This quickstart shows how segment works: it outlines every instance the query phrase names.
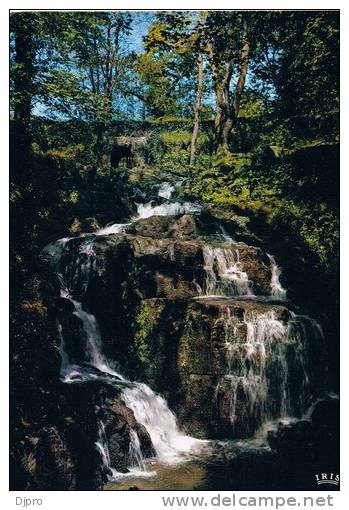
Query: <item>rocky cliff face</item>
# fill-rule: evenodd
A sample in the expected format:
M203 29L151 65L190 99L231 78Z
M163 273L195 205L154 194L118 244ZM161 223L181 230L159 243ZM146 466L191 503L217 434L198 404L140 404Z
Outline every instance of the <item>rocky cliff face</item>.
M321 391L323 345L320 331L316 322L296 314L288 308L286 302L273 299L273 270L270 260L262 250L240 243L228 242L213 236L212 227L204 223L201 217L186 214L178 217L153 217L135 222L122 233L93 238L93 267L89 275L88 283L82 294L83 306L95 315L100 326L105 352L125 375L149 383L152 388L164 394L185 430L200 437L248 437L265 421L287 413L300 414L313 395ZM64 266L70 268L74 257L79 256L79 264L73 267L83 268L91 262L91 253L85 247L91 247L91 237L70 241L64 256ZM69 326L67 348L72 358L79 342L71 336L74 329ZM76 281L83 280L83 274L77 272Z

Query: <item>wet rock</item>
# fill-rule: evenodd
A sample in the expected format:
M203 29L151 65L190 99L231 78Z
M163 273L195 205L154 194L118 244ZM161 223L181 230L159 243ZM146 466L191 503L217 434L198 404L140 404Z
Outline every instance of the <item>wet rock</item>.
M186 214L181 216L153 217L135 222L123 233L106 236L86 236L69 241L61 261L62 267L74 273L68 275L74 296L86 312L94 315L100 329L104 356L120 364L122 373L131 380L143 380L164 396L177 415L182 428L197 437L237 438L252 435L266 417L275 418L282 413L281 395L291 395L289 404L297 412L309 395L309 388L304 389L299 367L304 373L302 333L289 338L287 328L292 321L292 313L285 307L269 301L271 274L270 262L262 250L246 245L225 241L216 235L217 223L212 216ZM60 391L63 422L51 424L41 432L34 458L35 468L28 456L28 473L38 472L40 486L87 489L99 487L106 479L107 472L102 467L102 457L96 446L101 420L104 424L111 464L117 471L126 472L130 464L131 435L137 433L143 457L152 457L154 453L149 434L117 395L106 389L103 400L101 387L87 383L70 385ZM67 352L71 361L81 364L86 363L86 333L70 304L61 300L57 307ZM313 438L307 421L293 426L283 426L269 439L280 453L291 447L295 452L307 448ZM261 302L245 295L232 297L236 275L243 272L248 274L250 290L259 297ZM210 271L212 295L226 289L228 298L204 297L208 290L208 276ZM315 412L314 422L317 437L329 433ZM227 285L216 285L217 281L226 279ZM53 473L52 481L48 480L48 472Z
M301 459L304 458L312 458L318 461L325 459L328 463L337 462L339 446L339 400L336 398L326 397L314 403L309 412L307 420L301 420L286 425L280 423L277 430L268 433L268 442L271 448L281 454Z
M311 448L314 439L312 427L310 421L300 420L295 423L287 424L279 423L277 431L272 431L268 432L268 442L271 448L282 454L288 454L297 456L300 452L304 452L304 449Z
M248 325L245 317L270 317L270 326L279 321L277 328L286 328L287 323L291 318L290 312L282 305L247 301L235 299L208 298L196 300L169 300L165 298L154 298L141 301L142 321L139 323L143 329L136 329L137 338L141 338L143 351L148 353L145 366L144 378L151 387L163 394L175 411L183 428L200 437L249 437L260 426L263 416L258 404L251 410L250 396L244 385L248 383L254 384L254 379L248 380L248 364L253 363L257 374L255 383L256 387L250 386L257 398L266 399L271 413L278 417L280 402L279 392L273 390L273 385L279 388L280 367L277 360L284 353L288 352L290 357L297 345L292 339L288 346L286 335L282 342L286 342L284 351L278 352L279 338L271 336L268 340L271 351L266 361L262 359L262 353L257 348L250 352L251 346L248 342ZM269 364L265 377L270 379L269 386L263 387L267 382L258 379L260 373L258 368L265 363ZM247 372L235 386L236 380L231 375L245 374L240 370L246 365ZM301 389L296 386L289 388L295 399L299 398ZM236 355L229 360L228 348L236 349ZM262 391L269 391L264 397Z
M112 403L107 403L104 413L104 418L105 430L108 441L111 465L119 472L127 472L127 468L130 460L129 454L130 450L130 431L134 430L138 436L143 457L148 458L153 457L155 453L152 444L150 437L145 427L137 422L132 411L120 400Z
M168 238L183 239L192 238L199 235L200 229L199 219L192 215L186 214L178 217L168 216L155 216L148 218L139 220L127 228L126 232L135 235L140 235L146 237L150 237L159 239L164 238Z
M327 398L316 402L310 415L311 422L315 428L336 432L338 428L340 420L340 413L339 398Z
M216 377L211 375L190 373L182 382L185 393L184 399L177 409L178 417L182 426L188 433L200 438L213 437L212 433L215 419L214 414L214 408L213 404L215 400Z
M184 226L192 229L198 220L194 216L184 215L175 221L172 217L152 217L145 220L140 220L128 228L137 235L116 234L97 238L94 243L95 257L95 271L91 276L91 280L87 293L87 299L91 290L99 292L103 291L103 281L108 280L110 284L124 281L127 286L132 275L132 285L143 298L162 297L194 297L206 291L207 265L204 253L204 241L200 239L182 240L179 230ZM223 243L221 248L232 252L233 259L239 257L241 270L247 272L252 290L255 294L267 296L271 291L270 285L271 273L269 265L264 254L256 249L242 245L229 248ZM230 280L218 273L217 265L213 265L212 270L216 275L216 279L226 286L229 285ZM234 289L232 287L227 294L231 295ZM72 250L77 249L72 242ZM157 238L150 237L155 234Z

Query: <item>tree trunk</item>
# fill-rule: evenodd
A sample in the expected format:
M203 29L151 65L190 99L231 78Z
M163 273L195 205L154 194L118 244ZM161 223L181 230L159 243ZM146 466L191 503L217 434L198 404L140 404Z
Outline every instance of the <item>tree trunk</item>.
M222 65L220 69L218 64L214 63L214 58L212 44L208 47L212 57L212 71L216 100L216 109L214 127L215 128L217 152L225 152L229 150L230 141L232 130L236 128L237 124L241 97L244 89L247 75L249 58L249 44L247 30L247 24L244 20L243 28L242 45L240 61L239 76L233 95L230 91L230 84L233 72L234 64L233 59L226 64L222 73Z
M241 61L240 68L239 77L238 81L236 85L234 99L234 105L233 105L236 118L237 118L239 111L241 96L243 92L245 85L248 70L249 56L249 49L250 51L249 43L247 35L247 24L245 20L244 24L243 39L243 45L241 53Z
M231 110L231 103L229 89L231 77L231 73L230 66L232 69L232 62L225 70L225 76L221 83L217 84L215 88L216 96L216 110L214 128L215 126L215 134L217 151L227 151L229 146L230 133L234 123L233 120L233 113Z
M218 146L221 139L221 134L222 121L224 114L224 107L223 94L221 88L221 86L217 81L214 88L215 89L216 101L216 109L214 122L214 126L216 141L216 143Z
M219 146L221 151L227 152L229 150L229 146L231 135L232 129L235 127L236 123L235 119L231 116L227 116L225 119L223 124L221 128L221 133L220 142Z
M230 131L232 126L231 103L229 89L233 71L233 60L223 65L212 64L212 71L214 83L214 87L216 98L216 109L214 125L217 151L228 150L229 139Z
M201 11L199 19L198 30L198 47L197 68L198 72L197 91L196 100L194 108L194 120L192 136L191 142L190 161L190 167L194 166L195 162L195 158L197 146L197 142L200 124L200 115L202 102L204 73L203 70L204 62L204 58L202 44L202 34L201 30L205 24L208 15L208 11Z
M200 119L200 114L202 101L203 89L203 54L200 52L198 55L197 63L198 73L197 94L196 101L194 109L194 122L191 142L190 161L190 166L194 166L195 162L195 157L197 146L197 142L199 129Z

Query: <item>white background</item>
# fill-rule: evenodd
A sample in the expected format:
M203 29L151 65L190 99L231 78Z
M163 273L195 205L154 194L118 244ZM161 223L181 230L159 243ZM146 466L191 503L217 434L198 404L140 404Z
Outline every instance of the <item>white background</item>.
M0 205L1 237L0 262L1 274L0 330L1 396L0 435L0 504L2 509L23 508L16 505L16 496L31 498L39 497L43 501L41 506L31 506L26 508L59 509L106 510L113 509L124 510L163 509L161 495L187 496L212 495L218 492L164 491L127 491L41 492L37 491L21 492L8 491L8 316L8 145L8 38L9 10L33 9L128 9L172 9L176 10L189 9L341 9L341 172L341 306L342 323L341 332L341 466L341 492L330 491L334 498L334 510L349 509L348 455L349 422L348 416L349 331L347 318L349 314L349 271L348 266L349 234L349 195L348 140L349 50L348 35L349 2L336 0L271 1L253 0L190 0L184 1L154 0L100 1L96 2L90 0L32 1L19 0L15 1L2 0L0 6L0 85L1 113L0 120L1 130ZM297 496L327 496L325 491L301 492L272 492L264 491L259 493L255 492L239 492L237 496ZM232 496L230 492L220 494Z

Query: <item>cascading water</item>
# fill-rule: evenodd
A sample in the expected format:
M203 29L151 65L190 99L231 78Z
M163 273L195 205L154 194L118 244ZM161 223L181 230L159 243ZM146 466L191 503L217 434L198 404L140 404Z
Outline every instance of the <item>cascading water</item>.
M130 222L122 224L118 223L113 224L98 230L94 233L97 235L107 235L125 232L128 226L140 219L145 219L154 216L173 216L187 214L199 214L202 208L199 204L188 202L169 202L176 188L181 184L182 180L173 185L167 182L161 184L158 191L158 196L169 201L157 205L153 204L153 200L144 204L143 203L137 204L137 215L132 218Z
M129 459L129 466L137 466L141 471L145 471L146 468L142 452L139 438L137 433L132 427L130 430Z
M287 292L286 291L282 286L280 282L281 271L279 267L277 265L274 256L271 255L267 253L267 255L270 261L271 265L271 272L272 272L270 285L271 287L271 296L279 300L285 300Z
M175 185L168 182L164 182L159 186L158 195L159 197L164 198L168 200L171 199L172 195L176 188L176 186Z
M322 329L316 321L306 316L297 315L290 312L290 318L286 323L272 310L265 313L250 311L245 311L243 320L246 330L244 342L238 334L237 320L228 307L224 317L217 320L224 321L225 342L228 372L219 383L217 388L216 395L222 389L229 394L230 407L229 414L230 421L233 427L244 412L237 412L237 406L243 404L248 409L248 418L252 423L252 429L255 425L260 426L277 418L285 418L302 414L306 407L309 396L310 370L308 356L308 345L309 337L313 336L318 341L322 340ZM297 377L297 394L293 395L291 376ZM275 389L277 389L277 398L275 398Z
M127 223L110 225L92 234L82 234L78 243L68 238L60 240L48 247L47 251L51 256L57 269L61 285L61 296L71 303L74 315L80 320L83 330L85 350L83 359L72 363L65 343L63 327L59 324L61 364L61 380L69 384L94 380L98 380L121 388L121 397L127 407L132 410L137 422L145 427L151 439L158 461L169 464L176 464L191 454L201 451L204 443L186 435L179 430L176 417L169 408L166 400L145 384L129 381L116 371L109 360L103 354L102 338L96 318L83 304L91 274L98 271L93 243L96 236L123 233L135 221L157 215L161 216L200 213L200 205L190 203L169 202L176 186L163 182L158 191L159 197L169 201L156 205L151 202L137 205L137 215ZM309 379L308 341L311 334L322 340L322 332L318 323L308 317L289 313L288 321L284 321L273 309L263 313L250 310L244 310L243 322L246 332L244 340L239 333L237 319L228 304L217 321L223 322L227 371L217 385L217 397L222 392L229 395L229 421L234 430L241 418L253 423L243 425L252 433L260 426L276 418L298 415L303 411L309 394ZM201 298L219 297L254 300L249 278L240 259L240 252L233 240L223 229L220 233L225 242L234 243L234 247L220 247L202 246L205 276L202 288L194 281ZM101 462L110 480L118 480L122 475L112 467L103 423L98 417L98 436L95 444L101 456ZM130 428L129 465L131 473L143 471L149 474L136 430ZM280 283L280 271L273 256L268 254L271 274L270 293L265 299L286 300L286 291ZM297 406L290 388L292 377L297 379ZM170 260L175 259L172 245Z
M94 315L83 310L81 303L72 299L66 292L61 291L61 297L65 298L73 304L74 308L73 314L81 320L83 326L83 330L85 334L85 342L86 348L85 350L86 358L84 366L70 363L68 354L65 349L64 337L60 332L61 338L60 352L61 356L61 369L60 373L62 381L68 383L74 382L78 380L86 381L96 379L99 371L102 374L107 374L116 378L121 381L126 381L123 377L112 369L101 351L102 345L98 324ZM97 370L91 373L91 368L95 368Z
M152 202L144 204L138 204L137 209L138 215L136 220L140 219L144 219L148 218L152 216L175 216L177 215L199 213L201 210L201 206L187 202L181 203L177 202L171 203L166 203L154 206Z
M103 228L99 229L94 233L97 235L107 235L121 233L125 232L126 228L133 223L131 221L130 223L118 224L118 223L107 226Z
M147 471L146 468L145 461L142 454L139 438L136 431L134 429L130 429L130 439L128 457L129 472L125 473L120 473L112 467L111 462L108 445L108 442L103 422L99 418L98 423L98 437L95 443L98 452L100 453L103 471L107 477L108 481L116 481L129 476L136 476L140 477L148 476L152 476L156 474L154 471Z
M98 423L98 437L95 443L96 447L100 454L102 462L103 470L107 473L108 480L112 480L118 475L117 471L112 468L111 465L109 452L107 439L103 422L99 418ZM98 413L98 407L95 412Z
M247 273L243 271L238 249L224 248L213 248L209 246L203 246L204 265L205 273L206 273L204 295L209 296L251 296L253 295L250 289L248 277Z
M196 448L200 447L203 443L196 439L185 435L181 433L178 427L176 417L169 409L167 403L164 398L155 394L146 384L138 383L132 387L124 389L122 395L125 403L134 413L136 420L144 426L149 433L159 461L169 463L178 463L181 459L181 454L185 454L191 452Z
M218 232L217 232L225 241L233 243L234 242L235 242L233 238L229 235L223 226L224 225L219 224L218 227Z
M80 319L85 337L85 349L86 359L82 360L83 364L71 363L66 349L61 327L59 324L59 333L61 337L60 351L61 357L61 380L66 383L83 382L91 380L100 380L107 383L123 386L121 397L127 407L133 410L137 421L145 427L149 434L159 461L167 463L178 463L187 454L202 445L202 441L187 436L179 430L175 416L169 408L165 399L155 393L145 384L129 381L112 368L102 352L102 342L98 324L95 316L83 309L82 303L73 298L69 292L83 296L87 289L91 269L95 269L94 258L93 241L84 241L83 248L79 248L78 256L72 258L69 264L64 265L64 247L68 246L69 240L65 240L61 260L57 262L60 269L59 278L61 285L61 296L71 302L74 308L73 314ZM101 455L103 465L108 473L109 479L121 477L110 464L107 440L102 422L99 420L99 433L96 446ZM130 443L129 460L131 468L136 465L140 470L145 469L145 465L136 431L130 430Z

